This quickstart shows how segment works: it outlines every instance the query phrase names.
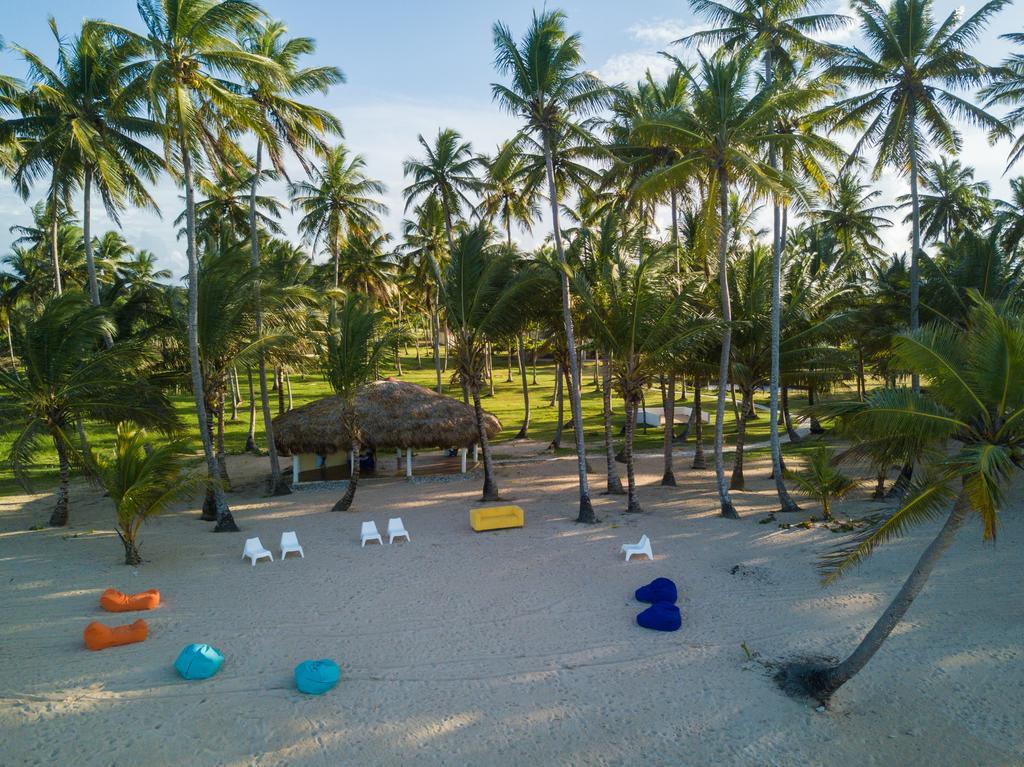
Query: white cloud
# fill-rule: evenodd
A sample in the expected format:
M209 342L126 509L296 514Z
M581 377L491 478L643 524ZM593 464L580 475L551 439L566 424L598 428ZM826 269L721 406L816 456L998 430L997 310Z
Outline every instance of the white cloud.
M646 72L650 70L656 80L664 79L674 68L674 64L668 59L654 52L640 51L615 55L608 59L598 70L599 77L607 83L623 83L632 85L644 78Z
M629 33L639 42L658 46L664 46L704 29L702 25L687 25L677 20L668 19L651 22L638 23L628 29Z

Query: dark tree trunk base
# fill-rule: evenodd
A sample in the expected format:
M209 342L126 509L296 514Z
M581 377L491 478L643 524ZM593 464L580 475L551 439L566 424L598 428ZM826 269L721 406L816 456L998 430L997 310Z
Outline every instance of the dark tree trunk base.
M513 438L513 440L525 439L528 437L528 433L525 428L521 428Z
M745 491L745 479L742 471L734 471L731 476L729 488L731 490Z
M673 472L671 471L666 471L663 475L660 485L665 486L677 487L677 482Z
M781 507L774 513L798 513L804 510L794 501L790 497L785 501L781 502Z
M268 481L269 492L271 496L277 497L292 494L292 489L282 476L276 484L275 484L272 479Z
M245 445L245 451L251 453L258 454L258 449L256 444L254 438L248 436Z
M721 504L720 512L722 517L729 519L738 520L741 518L734 506L731 502Z
M610 486L604 491L600 494L605 495L627 495L626 490L622 486L621 481L617 481L614 485Z
M213 532L217 533L224 532L240 532L240 529L235 522L233 516L230 512L226 512L213 528Z
M217 521L216 499L213 491L209 489L206 492L202 509L202 513L199 519L206 522Z
M638 501L633 501L627 505L625 513L632 514L639 514L644 512L644 510Z
M136 566L141 564L142 560L139 552L134 543L131 543L122 539L125 550L125 564L131 566Z
M827 707L831 698L837 688L830 678L833 666L825 662L820 662L809 662L793 663L783 666L774 677L776 684L789 696L810 700Z
M55 507L49 519L48 526L53 527L62 527L67 525L69 516L68 509L68 504L66 500L61 500Z
M706 470L706 460L702 454L696 454L691 465L691 469L698 470Z
M585 524L595 524L600 523L600 519L596 517L590 498L584 495L580 499L579 512L575 522Z

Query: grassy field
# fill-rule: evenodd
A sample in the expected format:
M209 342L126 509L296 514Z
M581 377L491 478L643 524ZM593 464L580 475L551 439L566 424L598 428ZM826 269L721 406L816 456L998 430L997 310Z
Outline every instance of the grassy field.
M513 382L507 382L506 358L500 355L495 357L495 392L493 397L484 391L484 407L500 419L504 428L496 443L512 439L518 433L523 417L522 392L517 370L513 370ZM527 377L530 382L531 417L530 438L547 442L553 440L557 423L557 406L552 405L555 369L552 364L538 364L536 385L532 384L532 370L527 368ZM601 450L603 445L602 400L600 390L594 386L593 363L587 362L583 377L583 412L588 452ZM243 402L238 405L238 420L230 421L230 409L226 415L225 448L229 454L243 453L248 429L247 387L244 371L239 371ZM293 407L329 395L331 390L318 373L295 373L291 376ZM57 475L56 453L48 446L29 473L33 490L45 489L55 483ZM190 448L201 454L192 396L184 391L173 396L174 404L187 431ZM435 380L432 358L423 356L422 367L418 367L414 356L403 356L403 380L433 387ZM0 472L0 495L21 491L5 459L14 433L6 431L0 434L0 455L5 460ZM105 424L87 422L85 426L90 443L98 451L111 449L114 437L114 428ZM662 429L639 428L636 438L637 450L660 450L663 438ZM768 417L764 414L748 423L748 444L768 440ZM625 421L621 400L616 397L613 401L616 440ZM726 417L726 439L735 442L736 424L730 401ZM572 430L564 430L560 453L571 453L574 449ZM461 392L450 384L450 373L441 372L446 394L461 398ZM661 408L661 392L655 389L648 394L647 403L651 408ZM714 394L705 390L701 403L706 410L714 409ZM262 417L257 410L257 445L264 447ZM705 423L703 438L706 446L712 446L713 430ZM791 395L791 407L798 409L806 402ZM271 394L271 407L276 416L278 404L276 392ZM564 417L567 422L572 417L566 396ZM692 405L692 388L686 400L678 399L678 404ZM757 397L759 404L767 404L767 395Z

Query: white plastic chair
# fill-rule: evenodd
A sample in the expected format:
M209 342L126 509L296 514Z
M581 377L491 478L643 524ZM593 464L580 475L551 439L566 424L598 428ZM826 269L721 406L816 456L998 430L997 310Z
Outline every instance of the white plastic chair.
M623 544L620 550L625 556L627 562L635 555L646 555L648 559L653 560L653 556L650 539L644 534L637 544Z
M282 532L280 543L281 555L281 559L284 560L288 552L298 552L303 559L304 555L303 547L299 544L296 533L292 531Z
M397 518L390 518L388 522L387 532L389 539L389 544L393 543L394 539L404 537L407 541L411 540L408 531L405 529L401 517Z
M263 547L259 537L246 539L242 559L249 557L252 561L252 566L255 567L257 560L264 558L269 558L273 563L273 557L271 552Z
M365 546L368 541L375 540L383 546L383 541L374 521L367 521L362 523L360 536L361 540L361 546Z

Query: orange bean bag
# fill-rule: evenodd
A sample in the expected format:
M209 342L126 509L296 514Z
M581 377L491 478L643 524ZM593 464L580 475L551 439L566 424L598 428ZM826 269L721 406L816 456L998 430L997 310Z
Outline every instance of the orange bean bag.
M148 635L148 626L144 620L140 619L132 623L120 626L110 627L98 622L91 622L84 631L83 638L88 650L99 650L115 646L129 644L144 641Z
M153 589L130 595L111 588L104 591L100 598L100 605L106 610L112 612L120 612L156 609L160 602L160 594L158 590Z

